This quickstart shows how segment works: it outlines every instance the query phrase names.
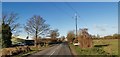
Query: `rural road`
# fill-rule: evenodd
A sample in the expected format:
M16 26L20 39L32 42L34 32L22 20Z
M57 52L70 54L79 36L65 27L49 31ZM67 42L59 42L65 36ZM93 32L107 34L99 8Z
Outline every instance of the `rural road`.
M67 43L60 43L62 44L57 44L51 47L36 53L29 56L27 57L73 57L71 52Z

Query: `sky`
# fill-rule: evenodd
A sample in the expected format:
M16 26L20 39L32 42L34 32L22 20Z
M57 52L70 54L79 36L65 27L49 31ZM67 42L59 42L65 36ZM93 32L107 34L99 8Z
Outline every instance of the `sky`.
M4 2L116 2L120 1L120 0L1 0Z
M18 16L20 17L18 21L18 23L20 23L22 27L26 24L27 20L33 16L34 15L39 15L43 17L43 19L45 19L47 24L49 24L51 29L59 29L60 35L61 36L66 36L68 32L68 31L73 30L75 30L75 20L74 15L75 17L75 12L76 10L78 14L77 15L79 16L77 22L78 20L78 29L81 28L88 28L88 32L93 35L95 35L99 34L100 36L104 36L113 34L118 32L118 3L116 2L3 2L2 5L2 11L3 13L7 13L14 12L19 14ZM23 31L20 33L20 37L25 38L27 35L23 28L19 28Z
M0 25L1 25L2 13L2 3L0 3Z

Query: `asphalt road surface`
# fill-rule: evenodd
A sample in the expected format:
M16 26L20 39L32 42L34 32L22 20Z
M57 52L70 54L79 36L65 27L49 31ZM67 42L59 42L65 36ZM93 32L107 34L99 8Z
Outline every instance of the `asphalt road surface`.
M27 57L73 57L69 47L67 43L60 43L62 44L57 44L51 47L36 53L29 56Z

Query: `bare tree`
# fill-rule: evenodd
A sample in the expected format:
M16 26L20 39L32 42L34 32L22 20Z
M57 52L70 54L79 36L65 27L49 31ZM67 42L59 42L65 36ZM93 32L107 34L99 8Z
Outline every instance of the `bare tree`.
M11 29L11 33L12 32L16 31L17 27L18 29L20 25L19 23L16 23L19 18L17 13L13 13L13 12L9 14L3 14L2 17L2 25L3 23L9 25Z
M41 39L40 35L39 38L38 36L36 40L36 37L33 37L33 41L34 39L37 43L37 45L40 44L41 40Z
M67 37L66 37L69 42L72 43L73 43L74 39L75 39L75 35L74 31L70 31L67 33Z
M25 31L30 34L30 35L35 36L35 43L34 43L36 47L37 45L37 41L36 41L38 37L39 36L43 34L49 30L49 25L44 23L46 22L45 21L41 16L35 15L34 16L30 18L27 22L25 26Z
M55 30L50 30L50 37L53 39L57 38L59 35L58 29L53 29Z

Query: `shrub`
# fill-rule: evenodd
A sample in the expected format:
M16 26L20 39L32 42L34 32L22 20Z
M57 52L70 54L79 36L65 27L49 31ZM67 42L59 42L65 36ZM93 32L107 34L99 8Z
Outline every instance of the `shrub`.
M20 47L7 48L2 49L2 57L9 56L17 55L18 54L30 51L32 50L27 46L18 46Z
M90 34L88 33L86 28L83 29L82 28L79 34L78 39L78 40L80 44L80 47L83 48L92 48L93 46L92 38Z
M12 43L11 38L12 35L10 27L8 24L4 24L3 22L2 27L2 40L1 38L2 42L2 48L6 48L11 46Z

